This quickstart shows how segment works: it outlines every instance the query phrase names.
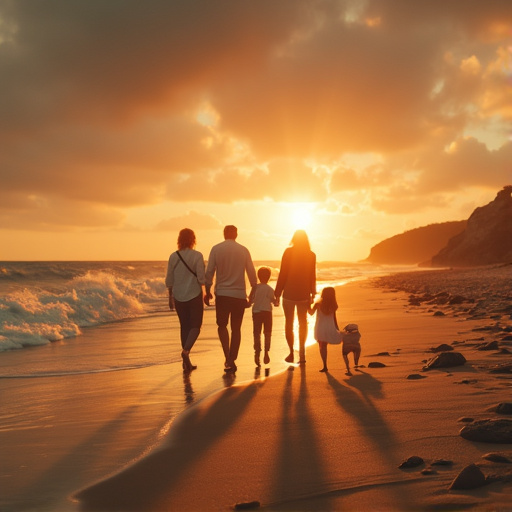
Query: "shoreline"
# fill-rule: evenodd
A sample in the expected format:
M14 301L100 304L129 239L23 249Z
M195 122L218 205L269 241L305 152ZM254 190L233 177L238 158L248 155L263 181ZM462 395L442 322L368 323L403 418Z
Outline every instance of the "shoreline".
M227 510L237 503L259 502L263 510L284 510L355 509L380 502L383 510L419 510L441 507L464 509L492 504L501 507L510 502L512 490L505 485L490 501L483 490L455 493L448 491L448 485L465 464L480 463L485 450L512 451L512 445L493 446L482 443L470 443L458 436L460 414L478 417L492 415L488 410L494 403L510 396L510 377L492 377L485 369L500 358L493 353L477 353L468 339L482 323L484 317L461 319L457 310L437 319L429 309L431 304L410 305L402 295L392 293L391 288L376 288L373 280L348 284L338 289L341 324L355 322L361 325L363 352L360 360L366 367L352 377L345 376L341 356L335 359L334 350L329 349L329 373L323 376L317 372L320 364L316 346L307 348L307 368L293 367L273 377L230 387L206 398L188 409L173 422L163 445L130 467L75 494L81 510ZM459 368L432 371L416 383L406 377L420 371L429 349L438 342L451 343L458 337L469 363ZM453 458L453 464L427 476L417 471L397 470L401 461L413 455L422 455L426 462L421 469L427 469L429 458ZM381 362L382 368L368 368L370 362ZM423 433L425 422L430 428Z

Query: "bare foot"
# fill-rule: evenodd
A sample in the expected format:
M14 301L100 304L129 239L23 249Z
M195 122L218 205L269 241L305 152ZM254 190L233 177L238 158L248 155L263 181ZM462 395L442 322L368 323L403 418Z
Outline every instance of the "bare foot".
M293 363L294 361L294 356L293 352L289 354L285 359L286 363L287 362Z
M319 372L328 372L328 369L324 367L324 369L323 367L320 371L319 369Z
M264 364L269 364L270 360L269 354L267 353L265 353L264 358L263 360Z

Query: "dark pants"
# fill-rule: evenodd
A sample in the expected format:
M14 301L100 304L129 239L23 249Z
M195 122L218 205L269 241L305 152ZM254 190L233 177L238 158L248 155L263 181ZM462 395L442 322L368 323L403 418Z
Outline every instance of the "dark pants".
M182 302L175 300L175 307L180 323L180 335L182 348L188 351L192 348L199 335L203 320L203 314L204 310L202 293L195 298L185 302Z
M245 310L248 302L244 299L216 295L216 318L218 329L218 334L227 363L233 363L237 360L241 339L241 327ZM228 322L230 322L231 334L231 339L227 328Z
M271 311L260 311L253 314L253 325L254 347L255 352L261 352L261 332L263 327L264 338L265 344L265 350L266 352L270 351L272 328L272 324L273 320Z

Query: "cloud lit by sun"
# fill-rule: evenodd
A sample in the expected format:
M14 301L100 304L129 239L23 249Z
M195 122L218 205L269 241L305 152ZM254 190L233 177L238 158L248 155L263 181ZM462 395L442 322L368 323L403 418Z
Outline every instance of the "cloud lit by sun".
M182 226L195 229L199 247L205 252L217 241L223 225L235 223L253 258L278 258L295 230L304 229L312 239L318 258L358 261L368 255L371 247L386 238L422 225L468 218L475 207L492 200L498 189L509 183L512 152L511 49L512 1L446 2L390 0L234 2L231 9L219 9L206 0L191 2L77 2L81 6L70 10L68 0L52 0L52 16L40 16L40 2L0 2L0 74L10 78L0 82L0 259L160 259ZM126 27L137 26L137 37Z

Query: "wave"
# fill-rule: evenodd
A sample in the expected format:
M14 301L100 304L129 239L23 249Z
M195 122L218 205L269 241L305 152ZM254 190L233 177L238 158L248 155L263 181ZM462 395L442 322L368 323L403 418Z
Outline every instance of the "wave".
M84 274L75 276L67 282L60 282L57 287L38 288L34 287L17 289L0 298L0 352L30 346L43 345L66 338L81 335L81 328L140 316L160 310L166 293L166 289L162 278L148 278L140 280L130 280L115 275L107 271L87 270Z
M155 261L151 262L0 262L0 352L42 345L80 335L83 328L165 311L167 290L164 281L166 262ZM336 286L358 279L389 273L390 268L362 263L319 262L317 269L318 291L327 285ZM264 265L271 267L273 279L277 279L280 261L255 261L255 266Z

